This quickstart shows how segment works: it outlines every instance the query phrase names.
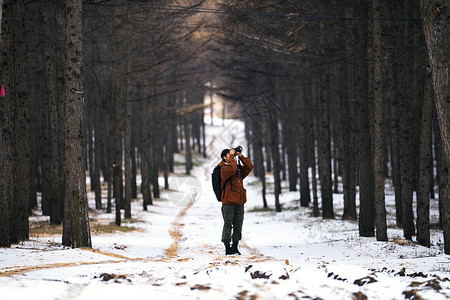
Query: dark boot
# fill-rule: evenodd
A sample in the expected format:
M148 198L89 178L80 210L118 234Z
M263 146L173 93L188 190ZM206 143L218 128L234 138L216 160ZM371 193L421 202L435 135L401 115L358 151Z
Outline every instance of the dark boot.
M225 255L230 255L235 254L232 250L232 248L229 243L224 243L226 252Z
M238 249L238 245L239 241L236 241L235 243L234 241L231 247L231 251L234 252L231 254L236 254L241 255L241 254Z

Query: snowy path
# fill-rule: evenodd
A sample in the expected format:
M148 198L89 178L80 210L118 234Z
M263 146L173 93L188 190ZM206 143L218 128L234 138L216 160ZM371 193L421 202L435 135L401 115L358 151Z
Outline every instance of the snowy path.
M248 200L245 217L241 256L226 256L220 239L222 227L220 204L215 200L210 181L210 173L217 160L217 152L226 146L226 141L233 141L233 146L243 142L242 123L228 124L226 128L210 126L207 133L212 142L209 149L210 158L194 169L191 178L196 180L197 187L182 184L183 177L176 179L186 190L181 194L194 193L195 201L183 206L175 205L173 199L174 191L164 191L162 197L170 200L158 200L144 212L139 201L132 203L133 223L139 230L134 232L92 235L93 249L71 249L60 246L60 236L33 238L29 241L11 248L0 248L0 299L161 299L297 299L301 298L312 299L403 299L418 295L425 299L447 299L450 295L450 256L442 254L441 233L433 232L433 247L429 248L397 242L379 243L373 238L359 238L357 224L351 221L312 219L309 208L298 208L298 193L288 192L282 194L283 213L253 210L261 205L260 187L255 178L250 176L246 181ZM342 212L342 195L335 195L335 206L337 215ZM390 239L402 236L400 229L389 228ZM99 214L96 218L114 221L114 214ZM269 204L273 204L273 196L268 198ZM392 201L388 194L387 201Z

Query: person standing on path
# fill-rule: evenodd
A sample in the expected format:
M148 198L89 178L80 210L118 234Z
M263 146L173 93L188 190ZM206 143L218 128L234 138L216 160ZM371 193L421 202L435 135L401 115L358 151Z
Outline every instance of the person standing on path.
M222 161L219 163L220 169L222 192L221 196L222 206L222 214L224 222L222 233L222 241L225 245L226 255L236 254L240 255L241 254L238 249L238 244L242 236L242 228L244 217L244 205L247 201L246 196L246 191L243 185L243 179L253 170L253 165L249 158L244 157L242 154L242 147L238 146L239 147L228 149L224 149L221 154ZM237 163L235 156L238 156L243 165Z

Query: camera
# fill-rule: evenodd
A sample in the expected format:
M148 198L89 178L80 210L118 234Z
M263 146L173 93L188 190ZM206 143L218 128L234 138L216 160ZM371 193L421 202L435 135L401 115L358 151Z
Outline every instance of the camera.
M243 149L242 146L238 146L234 148L235 152L237 153L237 152L241 153ZM236 154L235 155L236 157Z

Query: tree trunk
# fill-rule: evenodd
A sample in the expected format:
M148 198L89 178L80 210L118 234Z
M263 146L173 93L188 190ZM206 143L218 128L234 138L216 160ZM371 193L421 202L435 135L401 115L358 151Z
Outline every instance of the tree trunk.
M400 65L402 73L400 73L398 90L399 108L399 143L400 165L402 213L402 224L405 239L411 240L415 233L413 209L412 203L413 201L413 176L412 141L413 137L412 122L412 112L413 98L411 95L412 87L412 83L410 75L413 71L412 67L413 57L409 55L411 44L410 37L411 31L410 25L404 22L403 39L401 44L403 53ZM409 10L409 4L404 3L399 9L403 9L407 14Z
M444 251L446 254L450 254L450 220L449 216L450 212L450 181L449 170L446 166L442 148L441 147L440 152L441 157L439 166L440 170L439 195L439 206L440 218L442 225L444 240Z
M332 183L331 158L331 145L330 126L329 95L328 96L329 88L329 78L328 71L322 65L320 75L320 85L319 108L319 151L319 175L321 187L322 209L322 215L323 219L334 219L334 214L333 204Z
M311 201L309 181L309 167L311 163L309 155L309 149L311 146L311 142L309 134L309 128L310 124L307 122L308 114L310 113L308 110L308 105L307 105L310 100L304 95L302 95L301 104L300 116L299 121L300 121L299 138L298 144L300 159L300 205L303 207L308 207Z
M355 2L354 8L355 16L360 19L355 20L354 53L354 75L355 89L356 111L356 141L358 164L358 171L360 187L360 196L359 235L369 237L374 235L374 189L373 160L372 156L368 115L368 85L367 54L367 14L368 8L364 0L359 0Z
M100 102L100 95L95 98L94 111L94 125L95 129L94 134L95 139L94 142L94 174L92 174L91 180L95 181L95 203L96 209L102 209L101 181L100 179L101 171L102 149L102 145L104 137L104 131L101 119L102 119L99 102ZM99 87L96 88L99 94Z
M434 1L430 1L420 0L422 24L424 31L432 73L436 109L440 128L441 142L442 163L447 168L441 168L442 171L441 176L446 175L447 180L446 193L443 186L444 191L440 196L440 201L442 201L442 219L444 235L444 252L450 255L450 185L448 182L448 175L450 168L450 88L448 76L449 76L450 46L449 38L450 32L450 25L448 21L450 17L450 0Z
M150 172L149 168L150 154L149 155L151 140L150 142L151 120L151 111L149 108L151 104L150 99L143 102L142 113L143 116L142 121L142 133L143 137L142 146L140 150L141 156L141 175L142 179L141 186L141 191L143 198L143 210L147 212L147 207L152 201L150 186Z
M13 88L12 74L14 69L13 62L11 58L12 40L11 32L12 20L12 0L4 0L3 4L1 29L0 44L0 60L2 67L0 74L1 83L4 87L6 94L2 99L2 105L0 105L0 197L0 246L7 247L11 246L10 233L10 221L12 217L12 212L14 193L13 162L13 136L11 120L12 115L11 108L13 101L13 96L11 92Z
M316 167L317 165L316 156L315 154L316 150L312 151L312 156L310 161L312 165L312 178L313 198L313 216L318 218L320 213L319 209L318 200L317 177ZM312 122L310 133L311 137L311 141L314 149L316 148L314 146L315 142L315 138L314 129L313 131L314 124Z
M29 236L29 226L28 222L29 208L29 193L30 187L28 179L30 175L29 123L28 114L29 97L28 92L28 81L26 35L25 20L25 9L23 0L18 0L14 2L13 11L13 20L16 22L13 28L14 36L14 97L13 119L14 143L14 208L13 217L15 220L14 236L20 241L28 240Z
M305 120L305 126L307 126L307 132L309 132L308 142L309 146L308 148L309 152L309 161L312 173L312 179L313 205L313 217L319 217L320 212L318 202L317 179L317 174L316 170L317 166L316 157L316 152L315 125L317 121L315 119L315 115L313 111L311 81L309 80L307 84L305 99L306 103L305 104L306 109L305 110L306 117Z
M84 108L83 89L82 56L82 0L66 0L66 67L65 77L66 91L65 95L66 103L66 142L65 146L66 152L65 170L66 171L64 216L62 244L67 246L78 247L91 247L91 240L87 204L86 185L84 169L84 162L82 144L83 143L82 134L83 127L82 124Z
M285 108L286 114L285 120L283 128L283 136L286 144L288 168L289 186L289 191L297 191L298 172L297 169L297 156L298 158L297 147L298 127L296 123L295 116L299 115L298 105L297 103L300 99L293 104L294 105L285 104Z
M124 157L125 179L125 184L124 213L124 219L131 219L131 207L132 189L131 158L132 118L131 86L131 74L132 44L132 39L127 39L124 50L125 60L124 64L125 68L125 79L123 83L125 86L125 90L124 94L125 98L125 105L126 109L124 143ZM132 37L132 28L130 22L130 12L128 11L126 18L126 35Z
M392 179L393 180L395 200L396 214L396 226L402 226L403 218L403 214L401 198L402 190L400 171L399 136L399 116L398 108L399 104L397 94L398 69L394 65L399 63L393 63L399 60L398 55L399 48L394 50L394 56L389 64L390 68L389 72L390 74L390 80L392 83L391 89L390 104L390 112L391 118L390 123L391 141L392 145L391 150Z
M373 26L373 44L374 66L374 76L373 80L374 90L374 169L375 195L376 227L376 237L377 241L388 241L387 231L385 201L384 170L384 125L383 102L383 89L382 66L382 46L381 41L380 8L378 0L372 0Z
M340 71L337 74L338 78L339 96L339 106L338 104L340 130L341 148L342 177L344 202L343 220L357 220L356 203L356 159L354 127L355 114L353 101L349 98L348 76L349 78L349 67L347 64L340 67Z
M272 155L271 148L270 138L269 137L270 133L269 126L266 126L263 128L264 140L265 157L266 159L265 161L266 165L266 169L269 173L273 171Z
M276 212L281 212L281 205L279 200L279 196L281 193L281 183L280 173L281 169L280 164L279 141L278 119L278 115L279 111L275 104L276 99L275 84L271 79L268 85L270 89L269 98L266 104L267 106L266 108L268 113L269 119L269 134L270 142L271 156L273 160L273 172L274 180L275 206Z
M112 168L113 168L113 176L114 186L117 188L115 202L115 224L118 226L122 225L121 224L121 216L122 196L121 198L122 192L120 182L122 181L122 177L121 166L116 164L114 164Z
M185 148L185 157L186 163L185 167L186 175L190 175L190 172L192 168L192 162L191 133L190 118L186 117L184 126Z
M126 106L125 131L124 142L124 156L125 178L125 190L124 207L125 211L124 218L129 220L131 217L131 199L132 195L131 170L131 126L132 121L131 102L127 95ZM127 85L126 89L130 88L128 85L129 83L127 78Z
M432 71L432 75L436 107L440 129L442 150L447 164L447 168L450 169L450 90L449 79L450 43L449 39L450 33L450 25L449 21L450 15L450 0L430 1L420 0L422 24L425 36L428 52L430 64ZM450 246L450 241L447 242Z
M45 148L47 169L43 174L45 178L44 183L47 185L44 190L46 191L45 199L48 200L49 207L45 209L50 215L50 224L61 224L63 217L62 213L63 199L60 198L59 179L59 156L58 142L59 142L57 90L55 76L55 65L53 43L53 37L51 33L53 26L50 22L51 18L54 14L53 6L50 1L45 1L45 5L42 5L41 9L43 22L44 36L43 42L44 56L44 63L46 86L46 114L45 112L46 119L42 119L45 123L46 129L44 133L46 135L44 139L47 143L43 145Z
M263 207L267 208L268 206L266 198L266 186L265 171L263 155L263 143L262 139L263 137L262 133L263 129L263 122L261 119L261 112L256 107L255 116L252 120L251 125L253 137L254 161L254 167L255 173L261 181L262 189L262 193Z
M138 158L136 154L136 144L135 146L136 138L136 126L133 126L132 130L131 147L131 183L132 195L132 199L136 199L137 197L137 174L138 162L137 160Z
M56 26L57 24L56 33L56 82L57 94L58 132L58 167L59 181L58 179L59 188L60 213L64 218L65 179L65 112L65 56L66 58L65 49L65 25L66 21L65 16L65 8L61 5L56 5Z
M445 194L447 186L446 187L447 182L445 177L444 179L441 175L444 171L445 174L445 162L442 162L442 158L440 141L440 137L438 121L439 120L433 119L432 123L433 129L433 136L434 138L433 143L434 151L434 155L436 159L436 178L438 189L438 198L439 220L439 228L443 228L443 218L442 203L444 198L443 195Z
M51 180L52 176L49 176L51 168L51 136L49 123L50 115L49 117L50 108L49 110L50 100L49 96L42 99L42 123L41 154L41 168L40 172L41 176L41 206L42 214L46 216L51 216Z
M430 200L429 188L432 172L429 170L432 169L432 127L433 105L434 104L433 95L431 73L426 75L425 84L425 88L422 107L422 112L420 132L420 144L419 148L420 153L419 160L419 178L417 190L417 240L422 246L430 247L430 223L429 225L430 220L429 216Z

